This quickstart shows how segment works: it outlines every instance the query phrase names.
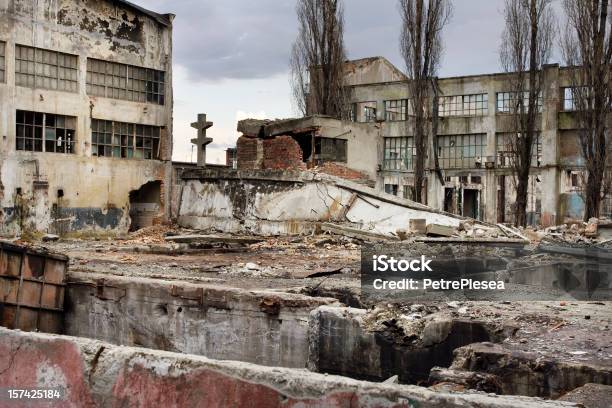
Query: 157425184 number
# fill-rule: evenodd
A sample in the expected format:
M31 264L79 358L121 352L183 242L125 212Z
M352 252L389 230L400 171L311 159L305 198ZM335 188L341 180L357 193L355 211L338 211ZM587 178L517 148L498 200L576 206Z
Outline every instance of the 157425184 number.
M63 398L63 390L59 388L5 388L1 394L3 398L0 399L19 400L31 400L35 399L42 400L58 400Z

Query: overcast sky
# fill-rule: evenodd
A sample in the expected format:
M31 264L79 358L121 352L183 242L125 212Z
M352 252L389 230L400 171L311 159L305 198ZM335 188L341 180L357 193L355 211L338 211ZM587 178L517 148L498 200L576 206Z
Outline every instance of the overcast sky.
M206 113L214 125L207 133L215 139L208 149L207 161L211 163L224 163L224 150L234 145L237 138L236 121L247 117L266 118L279 118L296 116L291 103L288 75L288 64L291 46L296 34L295 0L132 0L146 8L161 13L175 13L173 58L174 88L174 160L187 161L196 160L189 140L195 136L195 130L189 127L190 122L195 121L197 113ZM501 15L504 0L455 0L453 18L445 30L445 51L439 76L452 76L496 72L500 70L497 53L504 21ZM383 55L403 71L404 65L399 52L398 41L401 21L398 13L397 0L345 0L345 44L349 59Z

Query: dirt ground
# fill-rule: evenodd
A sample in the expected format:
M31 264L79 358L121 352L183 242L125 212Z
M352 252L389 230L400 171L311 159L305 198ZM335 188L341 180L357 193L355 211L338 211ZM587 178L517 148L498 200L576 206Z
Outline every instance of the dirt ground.
M192 246L167 242L161 233L141 233L132 234L127 240L64 240L44 243L50 249L70 256L70 271L218 284L248 289L266 289L335 297L348 306L365 307L359 300L360 286L360 243L345 237L323 235L266 239L256 243L244 244L228 243ZM542 357L585 364L612 367L612 302L466 302L439 302L422 304L406 303L383 303L369 306L363 325L369 330L396 334L400 343L402 338L410 338L412 330L417 330L427 319L461 318L481 321L494 326L506 337L503 342L509 349L534 352Z

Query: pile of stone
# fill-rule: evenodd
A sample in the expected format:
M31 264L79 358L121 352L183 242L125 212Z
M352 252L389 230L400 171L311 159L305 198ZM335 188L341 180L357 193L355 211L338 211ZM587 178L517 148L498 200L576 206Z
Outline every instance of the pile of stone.
M548 240L560 241L572 244L600 244L612 242L612 220L603 218L591 218L586 222L570 222L537 230L530 228L526 229L526 233L535 241Z

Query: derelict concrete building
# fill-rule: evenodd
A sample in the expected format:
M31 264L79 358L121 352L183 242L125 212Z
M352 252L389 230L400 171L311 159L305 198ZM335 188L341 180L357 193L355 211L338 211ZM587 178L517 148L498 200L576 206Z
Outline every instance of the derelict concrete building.
M376 57L346 62L346 83L350 88L352 115L350 122L315 115L300 119L277 121L242 121L237 128L244 133L237 143L238 168L317 168L323 172L356 180L366 180L381 191L413 200L415 150L413 146L412 110L406 77L383 57ZM511 91L512 74L497 73L439 79L439 117L437 137L437 153L444 182L440 181L435 172L433 142L429 139L426 163L426 203L437 209L490 222L513 222L515 193L511 165L512 156L510 140L519 136L511 110L518 97L527 98ZM578 135L571 89L570 70L556 65L544 67L544 86L538 102L540 112L537 118L537 140L533 147L532 165L528 198L528 222L532 224L552 225L583 217L584 203L581 195L584 171L584 163ZM608 197L602 204L602 216L612 215L612 198Z
M517 95L511 91L511 74L499 73L439 79L439 124L437 139L439 163L444 176L444 184L435 175L433 144L430 139L427 162L427 203L435 208L492 222L513 222L514 185L512 181L510 139L519 136L511 113L511 105L519 98L527 98L527 94ZM569 69L555 65L546 66L543 73L544 83L538 102L540 114L537 119L537 140L533 147L528 204L528 221L534 224L553 225L569 219L582 219L584 207L581 195L584 166L574 113ZM415 151L412 147L411 106L405 79L391 81L383 80L396 70L385 64L387 73L375 68L374 62L383 58L374 58L349 63L370 75L350 73L348 77L352 91L353 119L358 122L375 122L379 128L381 137L376 147L379 152L377 184L386 192L411 198L413 189L413 167ZM602 203L602 216L612 215L612 202L609 197Z
M119 231L165 218L168 212L169 190L166 186L171 175L172 131L172 14L161 15L124 1L115 0L93 1L60 0L52 1L7 0L0 3L0 233L10 234L31 230L63 233L82 230Z

